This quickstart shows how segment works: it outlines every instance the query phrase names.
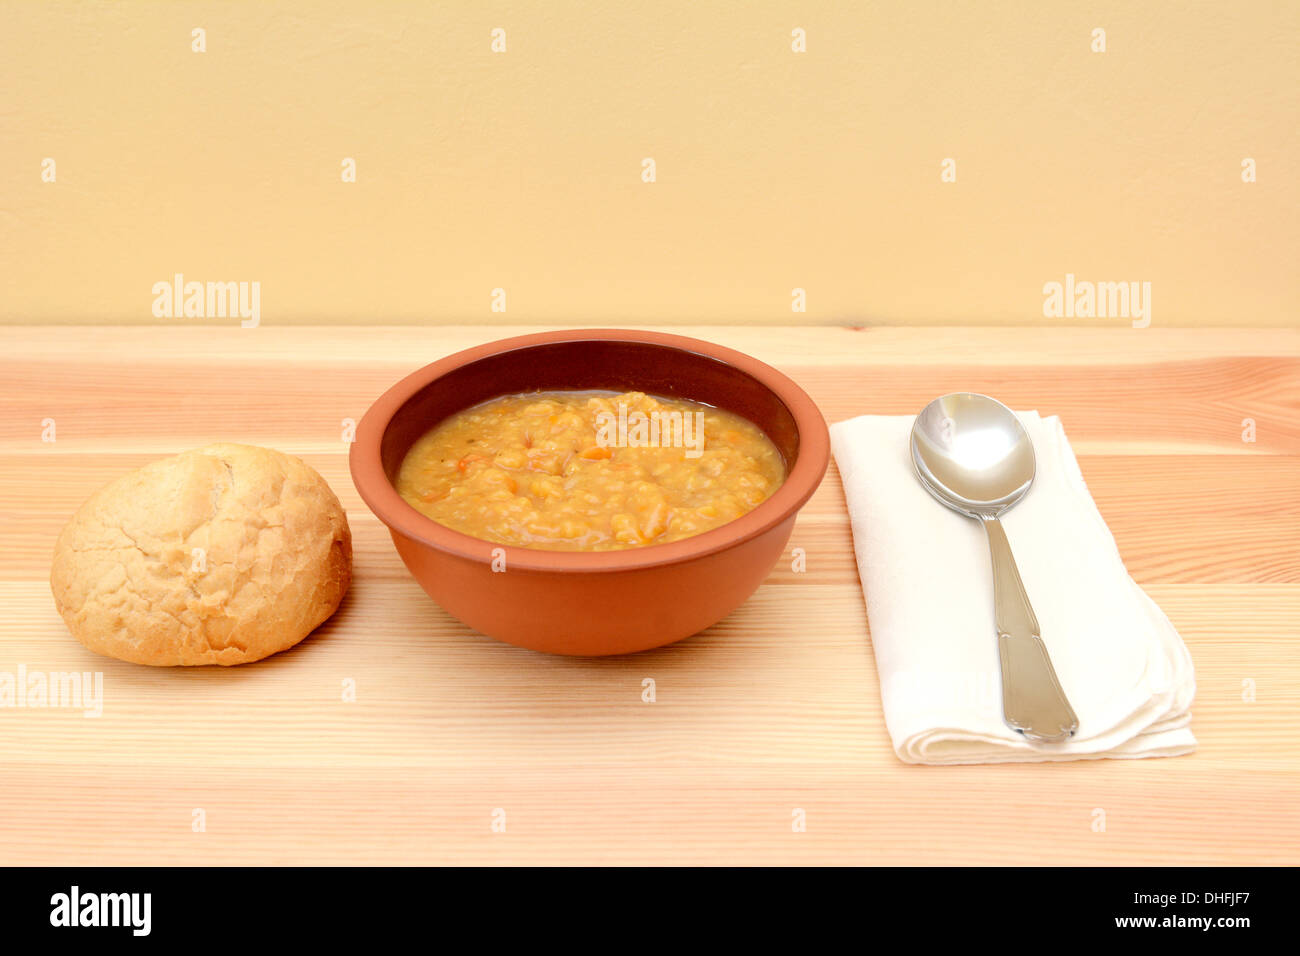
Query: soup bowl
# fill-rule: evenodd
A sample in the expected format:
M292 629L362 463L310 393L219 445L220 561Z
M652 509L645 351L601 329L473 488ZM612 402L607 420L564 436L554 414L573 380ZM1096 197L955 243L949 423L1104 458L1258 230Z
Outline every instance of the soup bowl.
M719 621L748 598L783 554L798 512L819 485L828 464L829 440L825 421L810 397L787 376L743 353L697 339L648 331L602 329L554 331L505 339L450 355L405 377L376 400L359 423L350 454L351 474L361 498L389 530L398 554L419 584L444 610L485 635L534 650L571 655L625 654L668 644L694 634ZM405 454L425 432L454 413L501 395L531 390L586 390L636 391L699 402L737 413L757 425L780 451L786 465L785 481L773 494L741 517L703 533L666 543L601 552L543 550L496 543L453 530L420 513L400 496L394 484Z

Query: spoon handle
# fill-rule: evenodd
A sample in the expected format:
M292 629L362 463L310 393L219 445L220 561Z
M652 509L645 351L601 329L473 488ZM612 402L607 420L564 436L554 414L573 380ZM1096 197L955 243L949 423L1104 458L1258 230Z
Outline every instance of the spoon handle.
M1039 625L1025 590L1003 527L997 517L981 516L990 547L994 584L995 612L1002 680L1004 721L1013 729L1036 741L1050 742L1068 739L1077 730L1078 720L1060 685L1041 636Z

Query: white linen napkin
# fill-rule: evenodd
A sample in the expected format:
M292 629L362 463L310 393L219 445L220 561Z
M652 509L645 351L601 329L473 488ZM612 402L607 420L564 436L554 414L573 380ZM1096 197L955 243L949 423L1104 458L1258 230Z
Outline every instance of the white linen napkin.
M1189 710L1195 691L1193 665L1186 647L1164 613L1129 576L1114 541L1085 484L1059 418L1018 412L1033 443L1038 468L1029 494L1003 516L1003 523L1060 683L1079 718L1079 731L1065 743L1036 743L1009 729L1002 720L1000 670L993 614L993 580L987 543L980 523L942 506L926 492L913 470L908 446L913 416L861 416L831 427L832 448L844 484L888 730L898 757L909 763L945 764L1181 755L1195 749Z

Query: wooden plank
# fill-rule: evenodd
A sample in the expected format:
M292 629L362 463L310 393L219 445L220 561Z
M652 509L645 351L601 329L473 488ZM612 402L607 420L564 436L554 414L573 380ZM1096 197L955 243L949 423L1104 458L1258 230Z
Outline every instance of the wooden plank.
M558 838L647 862L702 858L705 844L732 862L842 859L840 841L866 862L1051 862L1038 841L1051 838L1056 862L1143 862L1153 839L1177 862L1295 861L1300 827L1294 815L1277 816L1296 779L1292 730L1300 713L1300 647L1288 631L1300 615L1300 587L1171 585L1152 592L1183 633L1198 664L1197 755L1175 761L1081 762L1057 767L917 768L895 762L883 729L859 594L842 586L765 587L728 622L676 647L623 659L578 661L535 654L469 635L401 579L363 577L337 625L257 668L174 672L140 668L90 655L63 633L39 585L4 585L0 595L25 639L6 639L4 654L48 670L100 668L105 676L105 712L98 720L59 710L30 711L4 759L25 772L7 775L0 858L30 863L78 833L80 801L113 779L140 853L170 847L176 861L228 862L271 855L297 862L413 859L450 862L487 851L487 814L504 805L513 819L510 858L544 860ZM187 843L190 806L212 807L214 840ZM798 845L787 824L794 805L809 810L818 837ZM113 859L109 844L73 840L83 862ZM283 810L266 817L246 809L260 792ZM1108 810L1106 840L1089 831L1091 809ZM341 675L358 682L356 704L338 699ZM641 679L656 678L657 703L640 702ZM358 803L381 796L385 813L363 813ZM383 608L388 622L379 636L370 622ZM1245 679L1256 680L1255 700L1242 699ZM1006 843L1016 813L1022 830ZM1229 812L1233 839L1222 836ZM594 858L574 849L570 861Z
M1009 327L952 327L920 329L910 327L818 325L802 327L728 325L674 326L637 326L726 344L773 364L832 366L846 362L866 366L929 365L940 354L945 361L968 366L1007 366L1048 364L1121 365L1217 358L1270 356L1280 358L1300 358L1300 328L1232 329ZM241 367L285 364L287 358L300 365L330 368L405 368L492 340L554 329L537 325L465 326L441 325L285 327L266 323L255 329L189 320L170 325L138 326L56 326L0 325L0 358L19 364L48 360L60 363L128 354L135 368L173 367L199 360L236 363Z
M965 389L994 395L1013 407L1060 415L1079 453L1169 453L1300 454L1300 358L1241 357L1115 367L1076 365L986 367L938 363L930 366L860 367L843 355L843 365L802 367L785 361L779 365L806 388L831 422L863 414L913 414L935 395ZM42 361L1 363L0 400L9 413L0 422L0 452L37 448L102 452L136 450L156 453L236 436L249 442L291 441L310 448L337 448L343 443L344 419L359 420L371 402L402 374L423 364L423 358L409 360L397 373L392 368L358 368L323 385L325 369L301 365L286 354L282 365L222 363L203 358L164 367L144 368L109 358L86 356L75 362ZM55 421L57 442L41 442L48 419Z
M1171 456L1101 455L1081 458L1082 470L1131 572L1140 583L1201 581L1210 582L1300 583L1300 456ZM101 455L72 452L55 455L35 452L0 455L0 574L9 579L45 579L54 537L84 498L111 479L156 457L150 454ZM850 531L837 471L833 465L826 481L800 515L791 544L806 549L811 573L822 583L857 581ZM356 495L343 452L304 454L304 458L328 480L349 513L359 561L390 565L394 574L405 573L393 554L387 533ZM771 582L787 584L798 577L785 562L774 567Z

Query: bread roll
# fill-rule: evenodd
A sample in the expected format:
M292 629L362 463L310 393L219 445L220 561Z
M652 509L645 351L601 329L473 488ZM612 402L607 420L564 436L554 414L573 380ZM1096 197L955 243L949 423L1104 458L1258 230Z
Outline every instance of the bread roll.
M91 650L130 662L151 665L233 665L255 661L295 645L335 612L351 581L351 534L342 506L322 476L300 460L271 449L237 444L217 444L153 462L110 483L85 502L58 536L50 581L56 604L71 633Z

